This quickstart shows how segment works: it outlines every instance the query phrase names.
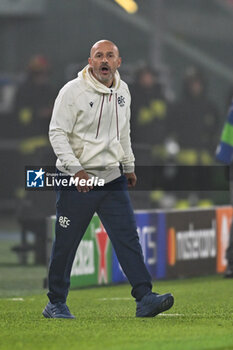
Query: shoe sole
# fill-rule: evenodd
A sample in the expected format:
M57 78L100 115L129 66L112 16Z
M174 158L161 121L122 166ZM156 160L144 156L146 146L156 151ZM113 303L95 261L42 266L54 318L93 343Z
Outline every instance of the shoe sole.
M171 295L160 304L156 306L153 310L148 310L148 313L147 313L143 315L136 315L136 317L154 317L160 313L166 311L172 307L174 303L174 297ZM149 304L148 309L152 307Z

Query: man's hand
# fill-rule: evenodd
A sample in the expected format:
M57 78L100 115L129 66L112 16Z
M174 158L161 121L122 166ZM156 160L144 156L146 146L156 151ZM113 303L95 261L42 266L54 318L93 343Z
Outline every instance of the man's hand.
M88 174L84 171L86 170L82 170L78 172L74 175L74 178L79 178L79 182L77 186L77 190L80 192L89 192L89 190L93 189L93 186L87 186L87 184L82 186L80 184L80 180L83 179L85 180L85 184L89 178Z
M126 176L128 183L128 187L133 187L135 186L137 181L137 177L136 177L135 173L125 173L124 175Z

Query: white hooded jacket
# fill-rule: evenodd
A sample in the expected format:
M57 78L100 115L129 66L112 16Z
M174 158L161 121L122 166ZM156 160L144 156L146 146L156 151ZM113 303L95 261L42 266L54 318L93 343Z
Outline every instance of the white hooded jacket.
M121 161L124 172L134 172L134 156L131 148L130 133L130 95L127 84L122 81L118 72L115 73L113 86L110 89L94 78L88 65L79 73L77 78L67 83L60 91L54 106L49 132L49 136L51 144L58 159L56 165L59 170L68 174L73 175L84 168L89 174L103 178L108 182L120 176L119 163Z

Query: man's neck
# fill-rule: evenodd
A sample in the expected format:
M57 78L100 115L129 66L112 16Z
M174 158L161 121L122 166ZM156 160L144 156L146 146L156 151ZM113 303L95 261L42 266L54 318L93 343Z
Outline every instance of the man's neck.
M104 83L100 81L100 83L101 83L107 87L110 88L113 86L113 79L112 81Z

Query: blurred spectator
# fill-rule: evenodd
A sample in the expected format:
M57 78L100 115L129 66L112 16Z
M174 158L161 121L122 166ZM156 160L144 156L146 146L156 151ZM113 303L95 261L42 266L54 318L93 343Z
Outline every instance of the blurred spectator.
M38 55L31 58L28 64L27 70L24 81L19 85L16 93L14 111L15 109L15 124L17 132L16 136L20 143L21 164L22 166L21 173L24 177L24 167L27 165L39 165L43 163L47 165L52 164L53 159L53 153L48 138L48 129L55 97L55 93L50 83L50 66L46 58L40 55ZM24 179L22 176L24 186Z
M189 67L185 73L183 84L183 94L181 98L174 106L172 111L170 127L171 127L171 133L178 144L181 151L177 155L177 162L186 165L194 165L199 164L204 165L213 164L215 148L218 137L218 111L216 105L207 96L207 84L201 71L194 67Z
M15 121L13 117L13 103L15 94L16 86L16 80L14 76L6 73L4 74L0 74L0 120L1 124L0 133L0 154L1 164L4 164L4 168L3 165L0 170L0 181L1 185L0 190L0 213L4 211L7 212L13 209L15 204L14 197L14 185L9 186L5 186L2 184L13 184L15 180L15 172L8 170L12 168L12 164L17 164L18 156L15 151L17 144L14 139L15 133Z
M45 217L55 212L53 193L46 191L41 192L24 190L25 182L25 166L38 167L54 164L55 158L48 139L48 129L55 97L55 93L50 83L50 65L45 57L39 55L32 58L29 62L26 74L25 79L19 87L16 93L15 104L15 115L17 130L17 137L20 143L20 157L19 182L19 187L17 191L17 196L19 200L18 213L18 217L23 231L29 230L35 233L36 241L36 263L45 263L45 246L46 224ZM22 249L27 249L23 246Z
M162 153L160 147L163 147L164 139L166 135L166 122L168 105L161 85L159 81L159 73L148 66L145 66L137 71L135 83L130 88L132 98L131 111L132 116L131 119L131 129L133 146L137 164L141 164L146 165L154 163L161 160ZM156 146L157 153L153 159L153 146Z
M45 57L39 55L32 58L29 62L25 79L18 88L15 100L15 109L19 128L18 133L19 138L23 138L25 142L22 145L22 151L26 153L32 153L37 148L48 144L48 128L55 96L54 92L49 81L50 67L48 62ZM29 142L26 142L28 137L30 137Z
M154 165L164 163L164 143L166 136L166 127L168 111L168 103L159 80L159 72L148 66L145 66L137 70L134 84L130 85L130 90L132 99L131 108L131 139L136 161L136 165ZM151 200L151 193L148 191L144 191L136 192L134 193L131 192L131 197L133 201L135 208L141 209L150 208L155 199ZM159 198L164 195L160 192L156 191L156 203L159 192ZM152 206L156 206L154 202ZM145 171L150 171L149 168Z

